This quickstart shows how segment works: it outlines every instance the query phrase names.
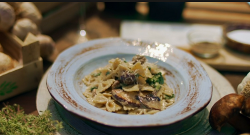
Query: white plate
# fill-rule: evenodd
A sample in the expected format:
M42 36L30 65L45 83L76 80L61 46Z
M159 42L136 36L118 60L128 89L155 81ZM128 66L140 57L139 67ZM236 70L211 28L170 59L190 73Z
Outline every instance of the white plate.
M36 103L37 109L40 115L46 110L50 110L52 114L52 119L61 121L63 124L64 128L58 132L57 131L57 135L69 135L67 134L74 135L82 134L87 135L105 135L105 133L101 132L82 121L77 118L69 113L65 110L61 113L56 109L56 105L54 101L51 97L48 91L46 84L46 79L48 74L48 70L44 75L40 83L37 93L37 98ZM179 127L176 127L172 130L175 131L179 134L181 133L186 134L201 134L199 135L206 134L213 135L218 134L216 135L222 134L227 135L236 134L235 130L230 126L229 125L225 125L225 127L223 127L221 132L216 131L211 129L211 128L208 121L208 114L207 112L203 114L205 115L198 115L201 117L200 120L195 122L191 120L194 118L190 118L188 121L184 121L186 122L181 124L186 125L191 125L190 128L186 129L185 131L181 131ZM213 104L222 97L226 95L231 93L235 93L234 89L233 88L229 82L221 75L215 70L209 66L203 63L202 64L203 68L204 67L212 81L213 87L213 95L211 101L206 108L209 112ZM196 115L192 117L197 117L197 115ZM80 125L78 126L73 127L75 126L74 125ZM157 131L152 130L156 133ZM68 115L63 115L65 114L70 114Z
M206 72L199 62L191 55L183 51L173 47L168 44L163 44L144 42L140 42L132 40L127 40L119 38L108 38L104 39L94 40L73 46L61 53L53 64L47 78L47 86L52 97L68 111L81 117L102 124L115 127L138 127L147 126L147 127L167 125L181 121L202 110L210 102L212 94L212 84ZM175 103L166 109L153 115L127 115L108 112L95 107L87 102L82 93L86 90L86 86L82 83L82 78L98 68L107 65L109 60L113 58L124 58L128 61L132 60L132 57L137 54L143 55L152 63L158 62L157 65L166 69L167 73L165 76L167 81L166 83L174 90L175 96Z

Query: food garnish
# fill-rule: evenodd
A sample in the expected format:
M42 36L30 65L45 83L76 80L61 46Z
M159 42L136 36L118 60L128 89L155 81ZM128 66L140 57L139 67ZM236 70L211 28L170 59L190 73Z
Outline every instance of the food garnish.
M54 133L62 128L63 128L62 123L56 120L52 120L51 118L52 116L49 110L44 111L42 115L37 116L30 114L25 114L23 109L19 106L21 105L13 104L15 105L6 105L0 112L0 134L9 135L51 135L56 134Z

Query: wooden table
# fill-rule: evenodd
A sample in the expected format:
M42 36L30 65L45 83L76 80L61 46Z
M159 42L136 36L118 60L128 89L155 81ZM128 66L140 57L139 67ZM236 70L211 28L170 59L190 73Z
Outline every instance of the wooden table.
M88 14L86 22L86 27L91 30L91 32L89 36L90 39L102 38L111 37L119 37L121 20L113 17L109 15L106 15L100 12L95 10L95 11ZM69 47L74 45L78 43L79 39L79 28L78 19L77 17L60 28L51 33L47 33L55 40L58 52L61 52ZM34 89L29 92L25 93L22 94L6 100L1 103L0 104L1 109L4 106L3 103L13 104L16 103L21 105L24 109L26 114L31 114L38 115L38 113L36 109L36 97L37 89ZM223 71L219 71L231 84L236 91L238 85L246 75L248 73L246 72L239 72ZM46 71L52 64L53 63L48 61L44 61L43 63L44 71ZM188 21L192 20L192 16L191 18L189 13L188 16ZM57 57L56 53L51 59L52 59L52 61ZM196 23L198 22L197 20Z

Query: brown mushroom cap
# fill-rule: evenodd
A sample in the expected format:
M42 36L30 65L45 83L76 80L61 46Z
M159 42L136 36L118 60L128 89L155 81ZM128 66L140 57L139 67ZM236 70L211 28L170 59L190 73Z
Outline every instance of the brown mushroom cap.
M250 117L250 98L246 98L244 104L243 105L242 114L246 115L246 116Z
M14 66L14 62L13 59L9 56L1 52L0 53L0 74L4 72L13 68L14 68L15 64Z
M142 64L144 64L146 61L146 57L141 55L136 55L132 58L133 64L134 64L138 62L138 61Z
M114 82L111 87L113 88L111 89L118 89L121 85L119 81L118 80L114 81Z
M244 100L245 99L243 95L233 94L228 94L216 102L211 109L209 117L209 122L212 128L217 130L220 131L222 126L227 122L228 122L229 119L235 115L238 115L242 108Z
M40 34L36 36L38 41L39 41L40 47L40 53L41 57L46 59L50 57L53 53L55 49L55 43L51 37L47 35Z

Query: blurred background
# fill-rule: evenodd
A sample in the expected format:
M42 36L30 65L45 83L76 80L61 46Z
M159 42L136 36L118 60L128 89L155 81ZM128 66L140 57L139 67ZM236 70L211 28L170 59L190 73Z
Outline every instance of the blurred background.
M212 30L222 37L225 35L225 27L230 24L240 24L239 28L245 28L250 30L250 7L247 2L30 2L35 7L24 7L22 13L18 9L19 4L15 5L14 2L5 2L12 6L15 11L16 16L15 23L25 15L30 17L39 18L39 22L36 27L37 31L32 31L31 27L35 26L28 23L24 23L20 25L13 24L7 31L12 35L16 35L19 39L13 38L18 42L31 43L26 41L33 36L27 36L28 31L36 36L39 41L40 47L40 54L42 58L42 71L45 72L53 63L59 53L72 46L80 43L95 39L111 37L116 37L129 38L170 43L188 52L190 52L187 34L191 29ZM250 67L250 52L239 51L229 47L224 46L217 57L208 59L196 58L206 63L219 71L225 77L226 77L235 89L249 71ZM35 101L35 97L36 91L33 91L24 95L6 101L13 103L18 102L23 105L27 113L37 113L34 102L31 106L29 101ZM0 36L0 42L3 46L3 50L8 48L8 45L4 45L4 38ZM36 90L42 75L37 78L37 83L34 88L29 90ZM26 34L19 33L24 26L28 29ZM28 13L32 8L37 14ZM26 101L20 101L24 97L30 99ZM229 28L236 27L234 25ZM42 34L42 37L37 36ZM1 53L1 45L0 48Z
M88 2L84 3L70 2L49 2L49 4L45 2L33 2L35 4L42 14L43 18L41 24L41 32L50 35L56 42L56 46L60 52L70 46L84 40L79 41L78 36L82 36L76 32L80 29L88 29L87 37L89 40L98 38L113 37L117 37L121 36L121 32L122 22L127 20L134 21L168 23L186 23L191 24L193 23L219 25L223 25L229 22L250 22L250 6L245 2L152 2L111 2ZM61 38L66 37L68 38Z
M48 5L46 2L33 2L41 12L43 17L41 25L41 31L46 34L50 35L56 43L56 47L59 53L60 52L69 47L78 43L93 39L111 37L117 37L130 38L155 41L162 42L166 42L175 45L188 51L187 47L188 43L186 37L187 32L194 26L195 28L215 31L223 36L223 30L226 24L231 23L250 23L250 6L245 2L151 2L89 2L83 3L73 2L53 2ZM239 53L233 49L226 47L226 53L214 59L200 59L217 69L222 70L229 70L225 59L234 59L235 56L236 65L245 65L249 59L248 54L244 53ZM81 35L80 30L86 30L87 34ZM56 55L51 57L52 61L55 59ZM241 71L242 68L237 68L237 71ZM220 63L224 63L223 67L222 69Z

